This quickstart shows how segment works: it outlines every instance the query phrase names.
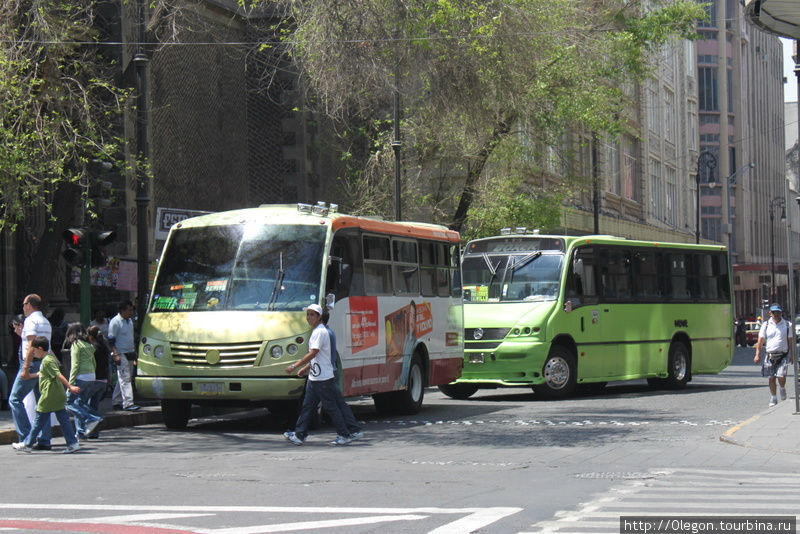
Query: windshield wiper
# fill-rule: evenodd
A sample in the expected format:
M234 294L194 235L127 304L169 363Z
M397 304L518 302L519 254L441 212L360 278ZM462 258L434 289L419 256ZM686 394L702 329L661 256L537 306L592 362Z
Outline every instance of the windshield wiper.
M510 268L515 271L525 266L535 259L541 256L542 252L540 251L536 251L529 254L517 261L510 265Z
M279 254L279 265L278 276L275 282L270 298L267 309L273 311L275 307L275 302L282 290L282 283L284 279L285 271L283 265L283 255L282 250Z
M542 255L541 251L535 251L518 260L520 261L511 262L511 256L509 256L500 284L501 293L499 298L502 302L503 298L502 289L504 286L507 274L509 270L515 271L523 267Z

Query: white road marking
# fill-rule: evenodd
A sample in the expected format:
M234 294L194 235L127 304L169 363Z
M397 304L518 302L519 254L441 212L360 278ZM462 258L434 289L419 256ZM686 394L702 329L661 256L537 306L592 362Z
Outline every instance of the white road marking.
M310 514L331 515L350 514L358 517L235 527L216 529L190 529L205 534L256 534L371 524L401 521L414 521L438 515L457 515L464 516L432 530L431 534L457 534L473 532L521 511L523 508L509 507L466 508L442 508L434 507L412 508L320 507L238 506L192 506L84 504L0 503L0 510L24 509L28 511L37 509L83 511L124 512L128 514L85 519L75 519L70 522L129 524L139 524L149 520L178 519L185 517L197 517L229 513ZM187 528L176 525L170 525L174 528Z
M219 529L204 529L200 530L194 529L195 532L206 534L258 534L280 532L288 532L295 531L358 525L373 524L396 521L406 521L424 519L428 517L424 515L382 515L384 516L361 517L342 519L312 521L264 525L260 525Z

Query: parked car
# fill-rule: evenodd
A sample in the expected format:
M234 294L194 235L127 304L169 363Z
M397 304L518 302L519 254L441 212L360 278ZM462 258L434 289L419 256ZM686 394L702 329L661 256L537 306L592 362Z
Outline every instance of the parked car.
M746 341L748 346L754 346L757 342L760 329L760 323L756 322L751 322L749 321L745 323L746 333L745 331Z

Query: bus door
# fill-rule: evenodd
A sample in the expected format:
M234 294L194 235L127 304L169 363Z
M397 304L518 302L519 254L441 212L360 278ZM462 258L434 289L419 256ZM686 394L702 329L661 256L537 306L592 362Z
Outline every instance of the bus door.
M578 359L578 379L601 379L616 375L621 369L620 359L614 356L618 349L611 343L612 339L610 332L613 326L613 322L608 305L602 302L598 284L602 281L599 259L593 247L581 247L574 253L569 266L565 297L565 305L562 323L555 334L563 332L570 334L576 342Z

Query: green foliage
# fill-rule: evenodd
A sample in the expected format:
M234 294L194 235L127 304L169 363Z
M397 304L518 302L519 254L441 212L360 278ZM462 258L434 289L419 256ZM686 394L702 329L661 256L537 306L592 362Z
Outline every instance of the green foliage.
M114 136L113 130L127 94L113 85L113 63L102 56L101 47L86 43L95 39L93 2L70 3L54 0L31 2L12 0L0 5L0 228L16 228L31 206L40 207L51 213L55 193L63 184L74 183L87 189L86 172L88 162L94 159L112 160L120 151L120 140Z
M523 226L529 229L539 228L543 231L557 227L560 222L562 194L537 191L525 186L519 179L503 179L495 181L490 181L485 189L470 209L467 224L461 233L464 240L497 235L502 228Z
M649 54L676 37L693 37L696 20L705 16L702 6L691 0L648 2L646 12L641 3L622 0L577 1L571 0L293 0L289 2L296 30L284 40L323 113L349 122L354 116L367 120L390 118L394 90L400 91L403 108L403 135L404 201L411 208L460 230L473 200L486 193L485 182L498 184L505 180L531 188L547 167L541 163L527 165L529 173L518 175L513 159L521 153L502 149L520 135L527 138L531 160L567 132L619 133L629 122L627 89L650 72ZM388 153L387 137L375 136L379 146L360 163L366 169ZM537 198L545 198L551 189L540 179ZM390 174L390 165L378 167Z

